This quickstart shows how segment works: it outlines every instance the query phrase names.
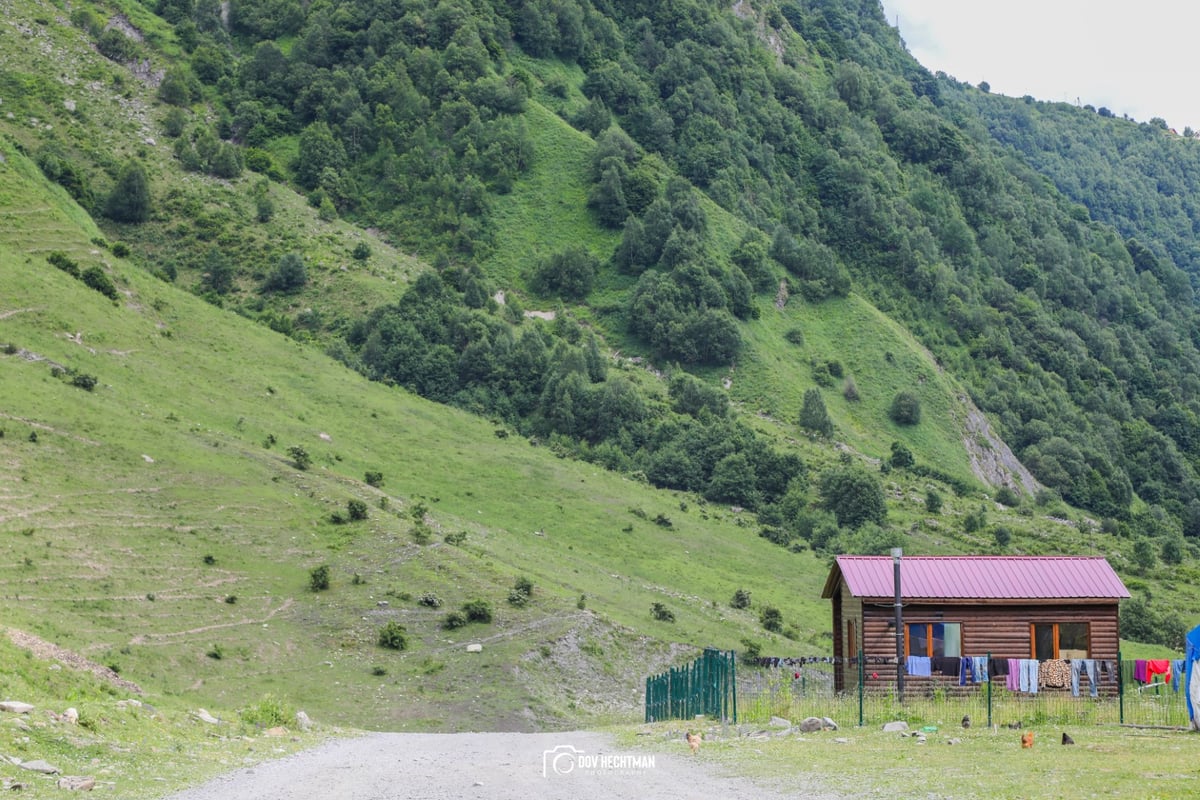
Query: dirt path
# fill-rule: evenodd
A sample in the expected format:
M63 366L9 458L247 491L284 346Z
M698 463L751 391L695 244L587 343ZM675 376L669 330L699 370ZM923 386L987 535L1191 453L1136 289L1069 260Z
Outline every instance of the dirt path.
M228 774L198 788L171 796L168 800L296 800L318 798L325 800L528 800L532 797L583 800L634 798L638 800L681 800L699 797L750 798L772 800L801 796L813 800L839 800L839 796L799 779L789 779L786 785L767 787L743 778L729 777L703 754L691 755L682 741L658 741L659 746L626 751L615 747L610 736L588 732L524 734L502 733L441 734L376 733L353 739L331 741L312 750Z

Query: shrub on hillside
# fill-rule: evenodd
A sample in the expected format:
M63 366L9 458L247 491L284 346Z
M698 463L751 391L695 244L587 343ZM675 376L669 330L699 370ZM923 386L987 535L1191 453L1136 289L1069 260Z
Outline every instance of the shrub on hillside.
M311 464L311 456L304 447L297 445L293 445L288 448L288 453L291 458L296 469L304 471L310 468Z
M84 284L106 296L112 300L116 300L118 296L118 292L111 280L101 267L97 266L92 266L83 271L80 278Z
M891 455L888 462L892 467L899 468L905 468L914 465L914 458L910 449L900 442L893 441L891 444Z
M894 397L889 409L889 416L896 424L909 426L919 424L921 417L921 410L919 398L911 392L901 391Z
M283 255L262 286L265 291L274 291L286 293L295 291L303 287L307 282L307 274L303 259L298 253L288 253Z
M760 622L763 628L769 631L779 633L783 631L783 617L780 610L772 606L765 606L760 613Z
M751 595L750 591L743 588L738 588L734 593L730 601L731 607L737 609L745 609L751 606Z
M1007 507L1012 508L1020 505L1020 497L1013 489L1007 486L1003 486L996 490L994 501Z
M364 501L356 499L350 499L347 504L347 512L348 516L351 521L360 521L368 519L367 505Z
M442 601L439 596L432 592L425 592L419 596L417 601L419 605L431 608L438 608L442 605Z
M556 295L565 299L582 299L590 292L599 268L599 259L583 246L576 246L553 255L539 263L532 276L531 287L540 294L549 295Z
M652 604L651 611L653 618L659 621L670 622L675 622L675 614L661 602L656 602Z
M462 610L468 621L488 624L493 621L493 616L491 606L486 600L480 599L476 599L465 603Z
M80 270L78 264L64 253L60 251L52 251L47 256L47 260L50 264L76 278L80 277Z
M293 714L281 699L272 694L265 694L258 704L242 709L239 713L244 723L257 727L268 728L280 726L287 723L293 718Z
M533 590L533 583L529 578L522 576L517 579L514 584L508 595L508 602L514 606L521 607L527 605L531 598Z
M83 373L79 373L72 376L71 384L76 387L81 388L87 391L93 391L98 382L97 377Z
M390 649L401 651L407 649L407 639L405 627L397 622L393 620L388 622L380 629L377 640L379 646Z
M327 565L322 565L311 569L310 576L309 587L311 591L318 592L327 590L330 586L330 567Z

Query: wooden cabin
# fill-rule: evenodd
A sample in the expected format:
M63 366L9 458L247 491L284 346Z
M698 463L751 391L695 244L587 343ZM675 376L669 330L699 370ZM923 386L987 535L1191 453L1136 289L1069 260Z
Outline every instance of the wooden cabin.
M1117 661L1119 645L1118 622L1119 601L1131 595L1105 558L1097 557L965 556L905 556L899 558L904 656L956 657L977 656L1028 659L1092 659ZM837 556L821 596L832 600L833 646L836 659L835 687L839 692L858 686L858 657L863 657L866 686L884 689L896 686L896 643L893 556ZM936 675L931 678L906 677L905 693L938 683L958 684Z

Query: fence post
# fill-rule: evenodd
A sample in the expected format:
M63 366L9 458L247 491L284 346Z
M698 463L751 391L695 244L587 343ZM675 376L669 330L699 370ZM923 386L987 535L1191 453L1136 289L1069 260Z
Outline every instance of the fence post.
M858 658L858 726L863 728L864 722L864 697L865 675L865 656L860 652Z
M738 722L737 705L737 693L736 670L737 655L736 651L729 651L731 681L730 682L732 691L732 716L735 726Z
M990 650L987 655L988 663L987 700L987 726L990 730L992 726L992 715L993 707L992 702L993 698L992 689L992 684L994 680L994 676L991 669L991 663L992 655Z
M1118 648L1117 659L1117 677L1119 701L1119 720L1120 724L1124 725L1124 693L1123 668L1121 657L1121 652Z

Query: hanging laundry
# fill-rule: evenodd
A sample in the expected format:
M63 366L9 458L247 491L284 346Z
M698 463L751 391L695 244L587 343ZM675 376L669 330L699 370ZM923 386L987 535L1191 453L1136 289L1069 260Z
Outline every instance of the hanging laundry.
M1154 683L1156 676L1162 675L1162 683L1169 683L1171 680L1171 660L1167 659L1146 660L1146 678L1145 683Z
M1071 688L1073 696L1078 697L1080 693L1080 674L1086 674L1088 680L1090 697L1098 697L1099 669L1098 663L1092 659L1072 659L1070 663L1071 667Z
M971 682L973 676L972 669L973 663L970 657L962 657L960 660L958 676L958 685L964 686Z
M1051 659L1042 663L1039 668L1040 686L1046 688L1065 688L1070 685L1071 677L1071 670L1067 662L1061 659Z
M944 676L953 678L959 676L961 659L958 657L933 657L932 662L932 670Z
M1134 661L1134 680L1140 683L1148 683L1147 672L1147 660L1143 659L1138 659Z
M906 662L906 670L909 675L916 677L931 677L932 671L931 658L926 656L909 656Z
M1011 691L1020 691L1020 659L1007 659L1007 669L1008 671L1006 683L1006 688Z
M1039 662L1035 659L1020 659L1020 668L1019 687L1020 691L1035 694L1037 693L1039 686Z

